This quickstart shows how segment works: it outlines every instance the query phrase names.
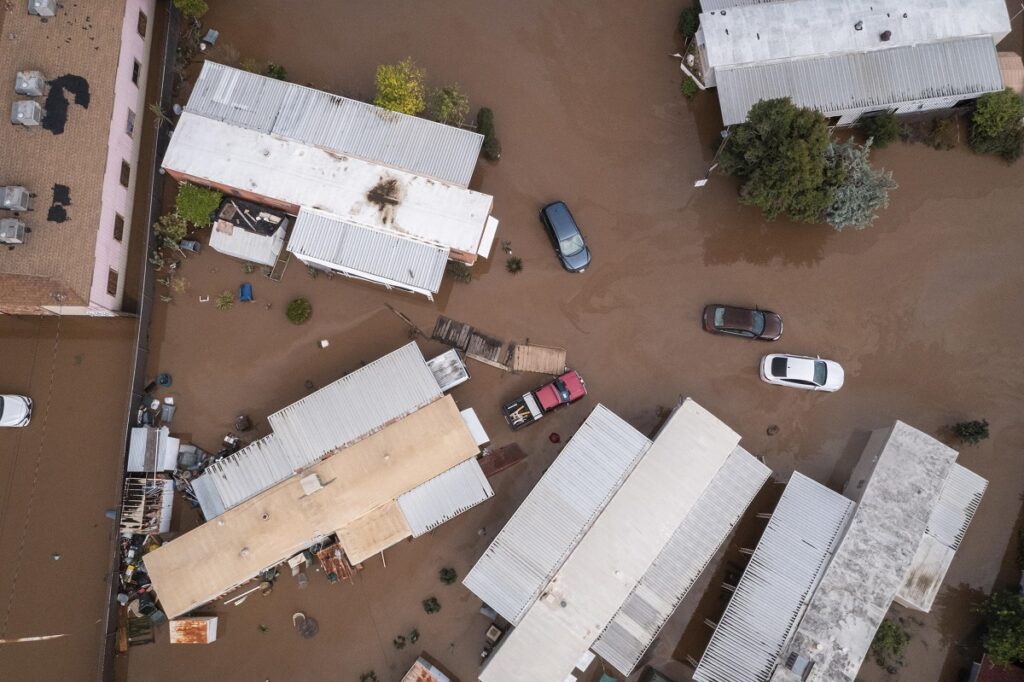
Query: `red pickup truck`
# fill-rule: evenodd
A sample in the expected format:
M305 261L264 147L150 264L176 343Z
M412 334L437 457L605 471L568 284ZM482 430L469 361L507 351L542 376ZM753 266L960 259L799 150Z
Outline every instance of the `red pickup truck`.
M569 370L550 382L533 391L524 394L515 400L502 407L506 421L513 430L517 430L542 418L544 414L550 412L559 407L579 400L587 394L585 382L576 370Z

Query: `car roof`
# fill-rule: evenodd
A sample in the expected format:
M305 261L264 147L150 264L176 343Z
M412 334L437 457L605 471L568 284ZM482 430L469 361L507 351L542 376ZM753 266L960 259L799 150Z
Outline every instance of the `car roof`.
M579 229L570 211L564 202L558 201L546 205L543 210L553 231L557 239L563 239L579 233Z
M809 358L787 356L783 356L787 361L787 366L786 379L795 379L813 382L814 376L814 368L816 360Z

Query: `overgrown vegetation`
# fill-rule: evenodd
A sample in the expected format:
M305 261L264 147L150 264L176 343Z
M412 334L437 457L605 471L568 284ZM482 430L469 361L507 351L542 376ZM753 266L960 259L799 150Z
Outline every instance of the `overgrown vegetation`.
M434 119L439 122L451 125L462 125L471 108L468 97L460 91L459 86L455 84L441 88L435 91L431 97L430 110Z
M225 290L215 300L215 306L217 310L226 311L232 308L234 303L234 294L230 291Z
M454 278L456 282L465 283L469 283L472 279L471 268L464 263L457 261L449 261L446 265L446 272Z
M157 251L164 248L176 248L178 243L187 235L188 230L188 226L186 222L181 216L176 213L170 213L161 216L153 226L153 233L159 243L156 246Z
M867 162L868 148L851 143L835 143L830 140L826 120L819 112L795 106L788 98L760 101L751 108L746 122L735 127L720 149L720 161L723 171L743 179L739 197L743 203L758 206L769 220L784 215L794 220L812 223L827 222L837 229L848 226L864 227L874 221L874 211L885 206L888 200L888 191L895 187L889 174L872 168Z
M441 605L435 597L430 597L422 601L423 610L428 614L433 614L439 612L441 609Z
M696 1L693 5L683 9L678 19L677 28L678 32L686 39L692 39L699 28L699 19L701 11L700 1Z
M208 3L204 0L173 0L174 5L184 16L194 19L199 19L208 12Z
M196 227L207 227L212 224L214 213L220 205L223 196L220 192L186 182L179 186L175 202L175 209L178 216Z
M446 567L439 570L439 578L442 583L446 585L452 585L457 579L457 573L454 568Z
M699 87L697 85L695 80L690 76L684 74L681 81L680 91L682 95L688 99L692 99L699 91Z
M1024 662L1024 595L1007 591L995 591L977 607L977 611L984 619L985 631L983 638L983 646L992 662L997 665L1004 666Z
M287 72L284 66L270 62L266 68L266 75L275 79L283 81L287 81Z
M500 140L496 133L493 111L489 108L484 107L479 110L477 117L477 132L485 136L482 148L483 155L489 160L494 161L498 161L501 157L502 149Z
M360 682L378 682L378 678L373 670L360 674Z
M298 298L291 301L286 308L286 316L288 320L294 324L299 325L303 324L310 319L312 312L312 307L309 301L304 298Z
M951 429L955 436L963 443L969 445L976 445L981 441L989 437L989 424L986 419L960 422L953 425Z
M997 155L1009 162L1017 160L1024 151L1024 100L1011 89L1007 88L1002 91L983 95L978 99L975 111L970 120L969 142L972 149L978 153Z
M420 114L425 109L425 90L424 86L425 72L414 63L410 57L395 65L379 65L376 72L376 95L374 101L375 105L389 110L412 115Z
M910 637L896 621L886 618L882 622L877 631L871 645L871 650L875 657L876 663L891 673L895 673L898 666L903 665L902 656Z
M519 274L523 269L523 261L521 257L515 256L510 256L506 261L506 270L512 274Z
M873 146L880 149L885 147L900 138L901 128L899 121L895 114L890 111L860 121L859 126L864 135L872 140Z

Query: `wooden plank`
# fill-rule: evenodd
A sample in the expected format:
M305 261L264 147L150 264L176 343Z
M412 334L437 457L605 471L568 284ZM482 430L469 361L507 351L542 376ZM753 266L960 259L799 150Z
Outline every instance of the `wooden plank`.
M517 443L512 443L495 450L484 456L479 460L479 464L486 477L490 478L498 473L505 470L522 461L526 458L526 454L520 448Z
M450 319L444 316L439 316L436 322L431 338L445 344L459 349L465 351L469 344L470 338L473 333L473 329L470 325Z
M554 375L558 375L564 372L566 367L566 351L562 348L537 345L515 344L511 350L511 369L515 372L523 371Z

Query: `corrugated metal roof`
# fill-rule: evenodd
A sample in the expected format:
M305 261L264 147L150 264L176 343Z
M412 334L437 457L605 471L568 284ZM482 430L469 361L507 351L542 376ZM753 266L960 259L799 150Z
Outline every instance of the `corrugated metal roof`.
M738 445L721 467L691 510L678 526L658 556L595 643L593 650L625 676L630 675L674 611L700 576L769 476L770 470Z
M262 265L274 266L284 246L285 240L285 229L281 228L271 235L267 236L261 235L230 224L225 221L219 221L210 229L209 246L215 250L226 255Z
M437 476L429 481L398 497L397 502L411 529L414 538L420 536L493 496L493 491L476 459L470 459Z
M696 682L718 682L726 680L761 682L768 680L839 542L855 506L852 501L797 472L793 474L766 527L693 675Z
M586 532L639 460L651 445L649 440L600 403L584 422L463 581L468 588L510 622L517 624Z
M206 61L190 96L187 111L255 130L297 140L331 150L465 187L469 184L482 146L483 136L478 133L391 111L344 97Z
M701 0L700 5L702 12L707 12L736 7L785 1L787 0Z
M312 258L352 274L386 284L405 286L425 292L435 293L439 290L449 255L449 249L347 221L338 216L304 207L299 211L287 249L301 258Z
M744 122L751 107L760 100L789 96L795 104L816 109L826 114L861 109L880 109L926 99L949 97L968 98L1003 88L995 50L991 38L985 36L867 52L764 63L715 70L723 121L726 126Z
M927 525L926 532L947 547L954 550L958 549L962 540L987 488L988 481L980 476L958 464L953 464Z
M207 520L274 485L336 450L346 447L443 396L418 347L412 342L356 370L268 417L274 433L211 465L192 484Z

